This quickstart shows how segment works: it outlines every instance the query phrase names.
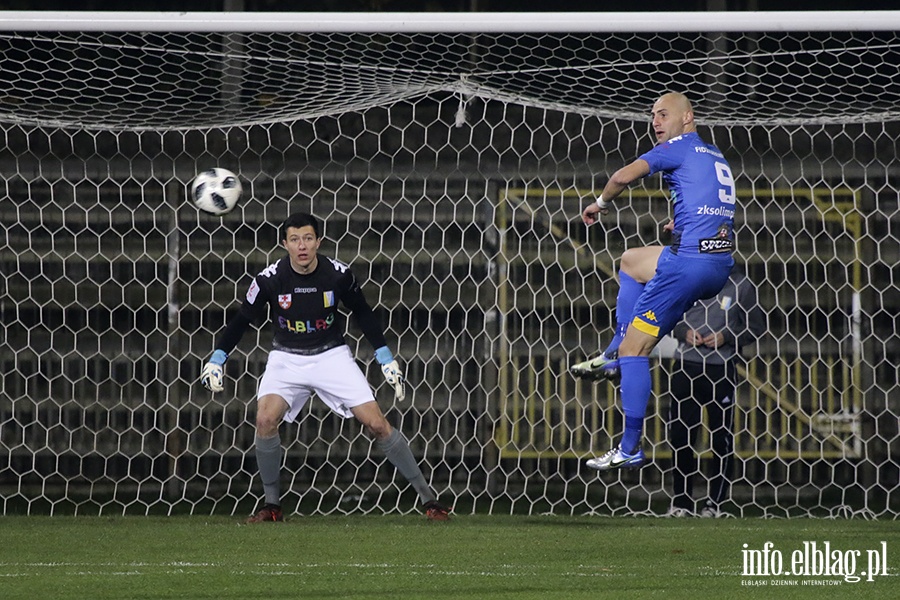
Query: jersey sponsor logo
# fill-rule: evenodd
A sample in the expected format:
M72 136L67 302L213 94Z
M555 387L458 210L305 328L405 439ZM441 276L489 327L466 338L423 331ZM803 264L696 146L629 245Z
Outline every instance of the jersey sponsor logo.
M655 312L651 310L646 312L641 315L644 319L651 321L656 321L656 317Z
M680 135L670 139L667 143L670 144L677 142L683 139L683 135Z
M696 215L707 216L723 216L729 218L733 218L735 214L735 210L723 207L719 207L713 208L707 205L704 205L697 208Z
M323 293L323 297L324 307L327 308L331 307L335 305L335 296L333 291L327 291Z
M324 319L319 319L306 321L298 320L289 320L282 317L278 317L278 323L281 328L297 334L314 333L329 329L333 325L335 318L334 314L330 314Z
M315 293L319 290L315 287L299 287L294 289L294 293L302 294L303 293Z
M282 294L278 296L278 303L281 308L285 310L289 309L292 303L292 298L291 294Z
M698 248L699 252L704 253L719 253L732 252L735 246L732 234L732 227L727 223L722 223L718 228L715 238L701 239Z
M714 238L710 239L701 239L699 245L699 252L704 253L721 253L732 252L734 249L734 242L731 240Z
M277 263L273 263L265 269L258 274L261 276L270 277L274 276L277 272Z
M248 289L246 296L247 301L251 304L254 304L257 297L260 291L259 287L256 280L254 279Z

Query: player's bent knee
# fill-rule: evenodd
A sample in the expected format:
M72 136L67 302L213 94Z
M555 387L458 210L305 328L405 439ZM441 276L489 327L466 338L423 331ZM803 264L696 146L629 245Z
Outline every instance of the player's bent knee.
M256 422L256 433L258 437L266 438L271 437L277 434L280 420L263 417L258 416Z
M638 332L632 333L631 329L619 347L618 354L619 358L626 357L637 357L635 356L645 357L649 356L653 349L657 344L660 339Z
M258 403L256 419L256 432L259 437L270 437L276 435L281 422L287 409L287 404L281 397L274 395L268 395L261 398Z
M377 440L385 439L391 435L392 428L388 421L383 416L379 419L374 419L367 422L363 422L366 431L369 435Z
M635 248L629 248L623 252L620 258L620 268L627 272L630 270L635 268L639 259L638 254Z
M620 271L628 275L640 283L648 283L655 273L657 264L663 248L662 246L647 246L649 247L631 248L625 251L622 255L620 265Z
M351 410L356 419L363 425L367 434L377 439L385 439L391 434L392 428L379 407L376 402L372 401L353 407Z
M385 439L391 435L392 428L388 422L385 419L383 422L373 425L367 426L370 435L376 439Z

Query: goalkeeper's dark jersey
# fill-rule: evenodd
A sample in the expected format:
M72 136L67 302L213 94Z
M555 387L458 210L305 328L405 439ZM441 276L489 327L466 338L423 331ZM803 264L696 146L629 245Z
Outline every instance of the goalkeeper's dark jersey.
M291 266L290 259L285 257L272 264L258 274L250 285L239 313L251 322L261 323L268 314L273 326L273 349L304 354L315 354L345 344L342 319L337 307L341 302L350 310L366 338L376 349L386 345L384 334L348 265L318 254L318 264L312 273L304 275L297 273Z

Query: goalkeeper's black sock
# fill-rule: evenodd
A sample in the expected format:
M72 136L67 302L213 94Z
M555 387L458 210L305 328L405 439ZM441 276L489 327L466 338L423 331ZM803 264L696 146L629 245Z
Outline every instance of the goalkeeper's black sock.
M256 455L260 477L263 484L266 504L280 505L281 501L280 492L280 472L282 460L282 448L279 434L268 438L255 437L255 443Z
M386 438L376 442L386 457L395 467L410 483L417 492L422 503L436 500L436 497L428 485L409 447L408 441L399 430L393 429L391 434Z

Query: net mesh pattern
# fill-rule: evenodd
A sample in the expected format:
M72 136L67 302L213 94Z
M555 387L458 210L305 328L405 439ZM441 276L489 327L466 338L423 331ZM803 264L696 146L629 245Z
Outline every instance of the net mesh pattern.
M605 222L586 230L578 214L610 173L652 146L647 113L658 93L683 88L695 103L702 135L722 148L737 179L737 259L757 286L767 332L742 352L736 398L733 515L897 516L898 424L898 191L896 182L899 43L896 33L638 34L53 34L24 33L0 35L2 170L0 273L0 500L6 513L250 513L260 498L253 447L256 388L272 337L267 325L246 335L226 366L227 391L213 396L198 384L199 371L253 275L281 256L278 226L291 211L310 210L325 222L322 252L352 265L410 381L407 402L397 404L351 318L347 339L390 421L404 432L441 499L463 511L662 514L670 503L671 454L662 417L670 400L666 355L654 361L654 388L644 447L653 462L640 471L597 475L582 468L583 459L607 451L622 429L617 387L573 380L567 367L605 346L613 330L617 259L626 248L661 243L670 208L658 177L631 187ZM303 514L414 511L416 498L354 421L342 421L314 400L298 424L283 426L285 507ZM245 186L236 211L219 219L198 212L186 198L192 177L213 165L234 170ZM700 501L710 460L708 434L695 443L702 463L694 486Z
M3 118L14 122L105 129L186 129L279 122L354 111L442 91L612 118L641 119L656 96L667 89L690 89L703 96L703 119L711 124L874 122L895 118L900 98L891 72L900 59L900 41L895 31L872 34L838 32L826 34L601 34L416 34L260 33L250 34L150 33L0 34L0 74L8 83Z

